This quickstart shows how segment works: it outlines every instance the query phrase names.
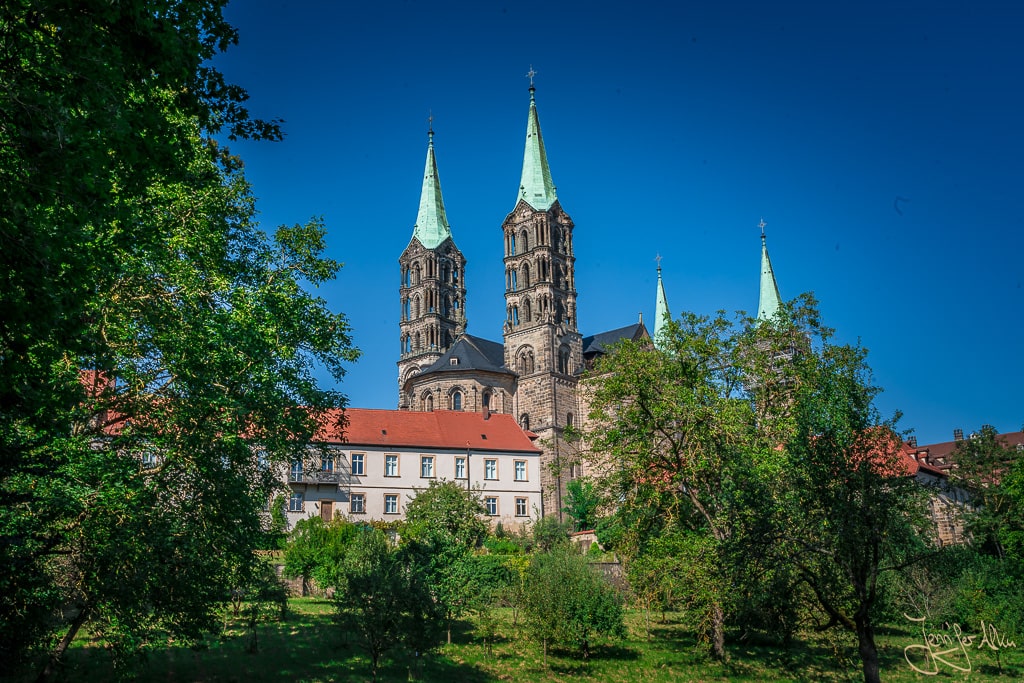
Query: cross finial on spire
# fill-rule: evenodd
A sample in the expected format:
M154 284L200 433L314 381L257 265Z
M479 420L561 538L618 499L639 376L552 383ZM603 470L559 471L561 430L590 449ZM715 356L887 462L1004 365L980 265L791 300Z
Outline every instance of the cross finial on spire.
M428 135L432 136L434 132L432 128L432 123L434 118L432 114L432 108L428 112Z
M657 268L660 274L661 266L661 261L663 257L661 257L659 252L659 254L657 254L654 260L655 260L657 264Z
M761 232L762 240L765 236L765 232L764 229L767 223L763 220L763 216L759 222L758 226L761 230Z
M537 74L533 67L531 63L529 72L525 75L530 79L530 87L533 88L534 86L534 78Z

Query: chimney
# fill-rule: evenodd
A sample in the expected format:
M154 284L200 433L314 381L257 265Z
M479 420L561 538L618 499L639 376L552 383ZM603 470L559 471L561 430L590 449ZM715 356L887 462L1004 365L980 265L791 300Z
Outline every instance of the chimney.
M962 441L963 439L963 430L959 428L955 429L954 430L954 440L957 441Z
M918 443L917 442L917 437L915 436L910 436L907 441L908 445L913 448L917 448Z

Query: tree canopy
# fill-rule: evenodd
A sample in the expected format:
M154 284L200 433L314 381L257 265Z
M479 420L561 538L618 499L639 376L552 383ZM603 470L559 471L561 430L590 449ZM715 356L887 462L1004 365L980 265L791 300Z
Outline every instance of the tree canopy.
M0 149L2 266L0 272L0 512L0 660L20 661L64 632L56 657L85 620L118 648L131 652L147 630L159 627L188 640L215 623L213 608L252 564L279 467L303 454L324 410L345 405L340 392L319 387L312 370L322 366L340 381L344 363L355 359L347 321L309 290L333 278L340 264L322 256L325 227L317 220L263 234L239 163L213 136L278 139L278 124L251 118L243 104L247 95L205 62L237 39L217 0L139 0L120 2L7 2L0 11L3 68L0 72Z

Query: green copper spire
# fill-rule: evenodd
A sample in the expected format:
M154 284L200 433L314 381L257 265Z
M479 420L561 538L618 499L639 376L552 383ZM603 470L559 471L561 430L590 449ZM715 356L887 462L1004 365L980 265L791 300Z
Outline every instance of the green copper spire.
M534 96L535 90L532 84L532 76L536 73L531 69L530 106L519 197L536 210L545 211L550 208L557 198L555 185L553 183L542 138Z
M772 267L767 249L764 228L766 224L762 219L759 224L761 231L762 251L761 262L760 293L757 320L762 321L771 319L776 316L781 305L781 299L776 279Z
M664 350L664 338L665 330L671 318L662 279L660 261L660 255L657 259L659 263L657 270L658 279L657 282L656 305L654 328L654 335L653 335L655 347L660 350Z
M413 235L426 249L433 249L440 245L444 240L451 237L451 231L447 221L433 147L433 133L432 129L428 132L429 141L424 176L418 213Z

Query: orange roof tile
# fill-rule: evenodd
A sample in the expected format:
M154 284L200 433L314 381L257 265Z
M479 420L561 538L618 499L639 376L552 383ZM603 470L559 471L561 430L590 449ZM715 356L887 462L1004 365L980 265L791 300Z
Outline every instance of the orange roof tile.
M342 411L330 411L315 437L316 441L364 446L407 447L449 449L463 449L541 453L511 415L491 413L486 420L483 413L448 411L421 412L350 408L343 411L347 424L343 427L344 438L338 424Z

